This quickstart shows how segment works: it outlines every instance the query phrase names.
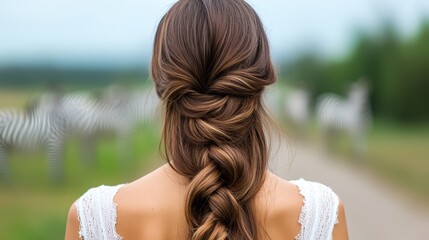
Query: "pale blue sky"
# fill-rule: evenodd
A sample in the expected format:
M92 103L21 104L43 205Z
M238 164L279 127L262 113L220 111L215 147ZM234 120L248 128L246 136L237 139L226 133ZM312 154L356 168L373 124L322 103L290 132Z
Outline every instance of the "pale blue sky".
M67 64L102 64L137 65L150 57L151 47L155 28L162 15L175 1L171 0L123 0L119 1L103 0L0 0L0 65L20 63L32 63L60 65ZM276 59L289 58L302 49L315 49L329 56L337 56L345 52L352 43L355 31L363 28L375 31L383 17L390 16L405 35L413 33L423 18L429 16L429 0L326 0L322 1L310 0L248 0L262 18L270 40L273 54Z

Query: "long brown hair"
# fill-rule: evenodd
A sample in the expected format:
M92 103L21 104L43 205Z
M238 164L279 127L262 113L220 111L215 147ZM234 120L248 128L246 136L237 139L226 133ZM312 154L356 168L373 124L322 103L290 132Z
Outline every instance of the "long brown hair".
M255 215L252 206L252 199L261 187L266 173L268 157L267 144L263 129L265 112L261 102L261 97L264 87L275 82L276 78L270 57L268 42L261 21L253 9L244 0L180 0L171 8L161 20L156 33L151 68L151 72L158 94L162 100L164 108L163 141L167 160L173 169L190 180L186 201L185 213L189 229L189 239L197 240L208 239L258 239Z

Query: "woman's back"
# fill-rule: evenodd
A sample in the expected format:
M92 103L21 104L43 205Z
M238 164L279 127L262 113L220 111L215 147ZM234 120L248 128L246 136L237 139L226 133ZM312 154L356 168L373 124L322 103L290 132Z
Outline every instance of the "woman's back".
M186 185L179 183L184 181L167 167L159 170L121 189L116 196L115 200L118 205L118 223L117 227L118 233L126 239L187 239L187 231L186 220L184 216L184 211L186 191ZM302 204L302 200L297 189L291 183L288 187L281 183L276 189L283 188L283 193L275 198L276 191L272 191L276 188L273 178L269 178L257 198L255 206L257 215L259 215L262 220L266 214L266 226L271 226L267 230L271 236L278 236L283 238L272 238L273 240L280 239L287 239L288 232L292 236L296 236L300 228L299 223L296 221L299 217ZM129 219L125 223L121 225L121 219L128 219L132 215L136 216L135 224L128 225ZM290 219L295 219L294 224L285 224L282 227L282 222L286 223ZM142 202L137 202L132 199L142 199ZM150 190L144 193L144 187ZM147 223L147 225L138 223ZM283 204L279 202L283 200ZM137 216L134 215L137 211Z
M161 20L156 32L151 63L151 75L163 107L162 145L168 165L136 182L122 186L94 188L76 202L76 210L80 220L80 232L84 239L117 239L121 236L130 239L251 240L274 239L290 239L321 240L330 239L337 216L338 198L330 189L322 185L301 180L291 183L279 179L267 171L269 143L266 132L269 116L265 111L261 98L265 87L274 83L277 79L270 55L268 40L259 17L250 5L242 0L181 0L176 2Z
M68 226L66 238L71 239L132 239L187 240L188 232L184 213L185 199L187 188L186 180L166 165L130 184L109 187L103 186L92 189L79 199L70 211L69 220L74 227ZM347 231L344 210L335 193L323 185L302 180L289 182L267 172L267 178L260 191L255 197L255 215L259 223L259 231L263 233L262 239L281 240L293 239L312 240L330 239L333 232L334 240L347 239Z

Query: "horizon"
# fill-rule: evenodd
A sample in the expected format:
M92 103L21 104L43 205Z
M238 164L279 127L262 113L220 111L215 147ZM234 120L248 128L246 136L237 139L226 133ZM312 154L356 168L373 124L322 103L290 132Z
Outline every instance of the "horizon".
M60 2L52 0L41 0L37 2L25 2L21 0L5 0L0 3L0 29L4 32L0 46L0 67L26 66L64 68L136 68L147 65L150 60L154 32L160 18L175 1L171 0L147 1L126 0L120 3L111 1L106 2L96 1L90 2L65 0ZM413 0L405 4L399 1L380 0L376 1L354 1L346 3L339 0L330 0L320 3L305 1L271 1L251 0L249 1L261 18L270 41L272 54L275 62L291 60L302 52L311 52L329 58L334 58L345 55L350 51L360 32L376 34L386 21L391 21L402 38L414 35L422 23L429 18L429 1Z

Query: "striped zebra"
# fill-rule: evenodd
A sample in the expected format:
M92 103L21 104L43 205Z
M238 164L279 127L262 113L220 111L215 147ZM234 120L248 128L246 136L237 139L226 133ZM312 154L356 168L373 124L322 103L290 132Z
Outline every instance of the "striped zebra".
M300 87L302 88L290 88L285 94L284 104L284 108L285 118L290 122L291 122L296 130L299 137L305 137L305 136L310 118L310 93L306 88Z
M94 152L96 140L100 134L113 134L117 139L117 145L119 154L119 158L124 159L128 157L131 136L136 127L142 123L154 119L157 98L154 91L145 90L135 91L127 91L123 89L111 87L105 90L101 98L97 99L87 92L77 92L64 95L61 105L63 113L67 119L68 127L68 132L80 137L85 160L85 162L91 162L96 157Z
M97 131L98 122L101 121L102 115L97 100L88 92L81 91L65 94L61 99L59 105L61 108L61 114L67 119L67 123L66 127L68 135L76 133L80 134L85 133L91 134Z
M152 123L157 120L159 116L157 114L157 108L159 104L159 99L156 93L155 89L151 88L150 89L146 89L135 91L130 92L129 100L127 103L127 116L132 124L134 128L142 124L147 122Z
M158 98L154 89L147 89L128 91L116 88L109 88L99 101L102 112L107 115L114 116L106 122L107 126L115 126L119 129L123 128L132 129L143 123L152 121L156 119L156 110L159 103Z
M274 119L278 121L282 120L284 111L284 89L282 89L280 85L276 84L277 85L270 86L265 89L263 96L263 102L267 109L269 113Z
M81 138L82 147L85 152L93 152L95 148L94 143L96 135L106 133L113 133L118 136L119 154L124 157L128 149L130 137L135 127L145 121L154 119L157 98L154 91L142 90L144 91L127 92L123 96L117 95L103 99L95 99L91 93L83 91L69 93L61 96L53 94L44 94L31 104L27 111L11 110L0 111L0 177L8 178L9 172L7 155L12 148L25 149L34 149L45 146L48 154L48 172L53 180L59 180L63 174L64 143L66 139L72 135L76 135ZM91 162L93 159L86 160Z
M356 156L361 157L366 153L366 135L372 123L372 115L368 101L369 95L368 86L367 82L363 80L359 80L351 85L347 98L342 98L336 94L328 93L324 94L317 98L316 103L316 114L317 120L320 126L325 133L337 130L347 133L352 144L352 150Z
M65 134L66 119L60 114L58 102L58 95L54 94L46 94L39 98L37 103L26 111L14 110L6 110L0 111L0 177L5 178L9 178L9 161L7 156L12 148L33 150L44 146L47 150L48 160L48 170L49 174L53 180L59 180L62 172L63 146Z
M116 89L108 89L108 92L99 101L99 106L101 117L100 116L99 129L103 132L112 132L116 134L118 142L118 150L121 158L127 158L127 153L129 150L131 136L135 129L143 123L153 121L156 117L156 108L158 104L158 98L154 90L150 90L146 89L142 90L130 91L114 88Z

